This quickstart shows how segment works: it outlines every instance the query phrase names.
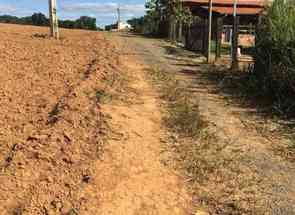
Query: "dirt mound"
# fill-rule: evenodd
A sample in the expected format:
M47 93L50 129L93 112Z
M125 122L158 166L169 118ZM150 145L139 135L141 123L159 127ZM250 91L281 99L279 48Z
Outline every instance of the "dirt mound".
M95 196L91 197L83 195L83 190L92 178L93 170L90 164L100 156L103 139L104 125L100 107L95 98L95 94L103 79L110 73L117 72L119 57L115 52L115 47L106 40L103 35L96 32L65 30L61 31L62 39L58 41L46 37L48 29L42 28L0 24L0 43L0 143L0 214L52 214L67 213L74 214L88 210L82 206L88 201L99 201Z

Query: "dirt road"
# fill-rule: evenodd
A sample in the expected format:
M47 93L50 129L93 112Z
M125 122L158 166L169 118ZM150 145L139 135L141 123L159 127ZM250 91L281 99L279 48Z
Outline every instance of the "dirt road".
M98 173L94 180L102 199L100 207L96 214L135 214L133 215L172 214L179 215L190 214L191 198L186 189L183 179L170 169L164 166L161 160L161 150L163 150L163 145L160 138L164 136L161 126L161 114L159 108L158 96L145 79L144 65L135 58L128 56L120 58L125 67L125 71L129 76L129 94L127 91L127 98L133 98L131 102L119 102L104 106L103 110L111 116L111 124L112 130L117 134L109 142L102 162L97 163Z
M214 130L218 138L218 144L222 144L226 145L225 149L217 154L214 162L230 163L226 165L216 166L216 171L220 171L220 175L213 175L209 176L210 180L198 188L203 190L202 192L196 192L196 198L200 200L197 204L206 202L210 198L207 203L213 214L295 214L295 172L294 163L290 161L276 152L277 146L286 146L288 141L281 136L278 136L275 131L278 126L275 122L261 116L256 108L247 104L242 101L237 102L237 91L235 95L228 91L223 91L222 86L224 80L216 81L223 74L217 73L212 73L209 66L204 63L204 58L198 54L183 50L172 45L162 40L145 38L139 36L129 35L121 35L121 40L133 48L132 54L145 60L145 63L153 67L159 68L167 72L175 72L179 80L185 83L184 85L190 90L192 96L199 100L201 114L210 122L210 129ZM209 194L204 196L204 189ZM216 179L219 177L223 179Z

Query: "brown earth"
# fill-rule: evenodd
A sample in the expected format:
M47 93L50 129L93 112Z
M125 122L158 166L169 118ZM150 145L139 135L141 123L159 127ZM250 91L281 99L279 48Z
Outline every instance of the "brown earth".
M62 30L62 39L58 41L50 39L46 36L48 29L42 28L0 24L0 39L0 72L0 159L1 170L0 181L0 214L58 214L62 211L78 210L83 211L83 205L91 198L83 196L83 191L92 172L92 163L99 158L103 141L104 121L100 106L95 99L96 89L102 85L102 80L110 74L118 72L119 58L115 51L115 46L107 41L102 35L94 32Z
M124 55L125 48L118 42L112 42L104 35L96 32L61 30L62 39L58 41L48 38L46 28L0 24L0 39L0 72L0 156L1 160L0 191L0 214L67 214L71 215L76 214L189 214L191 199L182 178L161 163L162 146L161 139L163 135L160 121L161 117L156 94L144 79L144 65L133 57ZM123 72L130 75L127 92L121 89L119 97L123 97L108 104L102 105L98 103L101 92L109 87L112 92L116 87L113 82ZM108 123L113 132L109 133ZM104 146L106 138L109 142Z

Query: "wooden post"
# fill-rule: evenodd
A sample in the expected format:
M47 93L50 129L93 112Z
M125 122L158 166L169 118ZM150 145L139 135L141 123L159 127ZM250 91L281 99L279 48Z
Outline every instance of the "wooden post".
M208 19L202 19L202 29L203 27L202 34L202 53L205 55L207 55L208 47L207 48L208 44Z
M183 26L182 21L179 21L178 24L178 42L182 43L183 41L182 39L183 35L182 34L183 30Z
M50 30L51 36L55 38L55 39L59 39L59 35L58 22L57 13L56 4L56 0L49 0L49 14L50 26Z
M173 28L174 24L173 21L174 23L173 17L174 16L170 15L169 20L169 38L170 42L173 42Z
M207 62L210 63L211 61L211 43L212 27L212 7L213 3L212 1L214 0L209 0L208 16L208 38L207 53Z
M232 62L231 69L233 70L237 70L239 69L238 58L238 52L237 54L238 46L238 40L239 32L238 28L239 24L239 17L237 15L237 0L235 0L234 4L233 21L233 25L232 42Z
M172 40L174 43L177 42L177 25L176 20L177 19L173 18L173 30L172 37L173 39Z
M257 22L255 28L255 46L256 44L258 35L260 27L262 23L262 17L263 16L259 15L257 17Z
M223 19L222 17L218 17L216 20L216 27L217 25L216 30L216 54L215 56L216 60L221 57L221 49L222 37L223 23Z

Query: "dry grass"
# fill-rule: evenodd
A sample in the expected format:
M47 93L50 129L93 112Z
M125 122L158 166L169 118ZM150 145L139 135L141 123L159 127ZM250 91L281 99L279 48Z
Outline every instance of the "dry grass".
M233 142L228 140L220 140L211 125L205 121L200 113L197 98L189 96L185 86L177 80L173 74L166 73L158 69L149 70L149 76L153 83L157 88L164 102L165 112L163 119L163 124L168 128L168 132L166 156L165 163L183 172L191 184L191 188L195 198L195 204L203 210L213 214L262 214L266 211L263 198L258 191L260 186L261 181L255 172L248 167L248 157L243 154L236 148L232 148Z
M172 130L172 131L180 134L181 136L186 137L196 137L200 134L200 130L204 127L204 122L201 118L199 111L198 105L190 103L187 99L183 99L172 104L169 104L167 113L163 120L166 126Z
M194 202L197 207L201 207L203 211L206 211L210 214L232 214L236 215L243 214L263 214L266 210L264 196L261 195L259 189L262 189L261 179L248 166L249 158L237 151L232 151L230 142L223 142L218 139L214 132L204 128L200 132L197 139L185 138L179 138L176 134L171 134L167 142L167 153L169 157L165 160L169 165L183 172L183 173L191 185L191 190L194 195Z
M163 122L171 132L177 133L183 137L190 137L195 138L199 135L201 130L205 127L206 123L205 122L200 115L198 102L189 98L188 94L184 87L181 86L180 82L176 80L174 75L158 69L153 69L148 72L154 84L158 87L160 93L161 98L165 101L167 111L165 113L163 118Z
M130 80L128 74L123 74L123 72L114 72L116 73L112 73L105 76L102 81L101 85L100 87L95 89L95 94L93 95L88 95L91 97L96 100L97 103L102 104L107 104L114 101L127 100L128 100L128 96L126 92L128 91L128 84ZM118 69L120 68L115 68Z

